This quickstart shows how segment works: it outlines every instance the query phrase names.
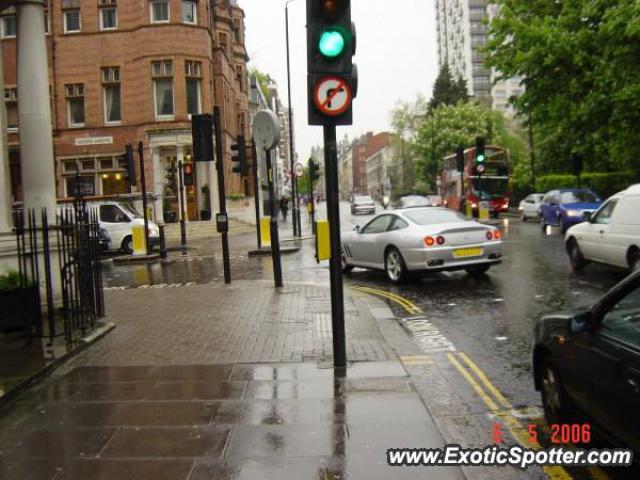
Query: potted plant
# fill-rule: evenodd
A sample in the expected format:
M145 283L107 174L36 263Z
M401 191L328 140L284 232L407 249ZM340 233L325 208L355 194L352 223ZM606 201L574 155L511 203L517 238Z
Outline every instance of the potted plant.
M200 212L200 219L203 221L207 221L211 220L212 215L211 210L210 193L210 189L206 183L201 189L203 196L203 202L204 208Z
M0 275L0 332L10 332L25 329L32 325L36 321L37 304L36 285L30 280L14 270L10 270Z

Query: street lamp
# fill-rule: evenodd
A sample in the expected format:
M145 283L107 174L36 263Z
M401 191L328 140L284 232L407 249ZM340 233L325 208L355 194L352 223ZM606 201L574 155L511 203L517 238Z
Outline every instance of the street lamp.
M288 4L296 0L288 0L285 4L285 17L286 39L287 72L288 96L289 147L290 165L291 185L293 236L301 236L301 227L299 211L299 204L297 194L297 179L294 174L294 164L295 160L294 149L294 131L292 115L291 85L290 64L289 29Z

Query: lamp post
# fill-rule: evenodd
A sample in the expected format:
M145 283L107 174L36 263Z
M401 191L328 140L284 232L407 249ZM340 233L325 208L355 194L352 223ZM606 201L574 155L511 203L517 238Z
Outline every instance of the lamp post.
M293 236L301 236L299 217L299 206L297 194L297 179L293 173L295 160L294 147L294 142L293 138L294 134L291 93L290 57L289 38L289 27L288 4L296 0L288 0L285 4L285 18L286 40L287 72L288 96L288 112L289 134L289 150L290 164L291 186L291 195Z

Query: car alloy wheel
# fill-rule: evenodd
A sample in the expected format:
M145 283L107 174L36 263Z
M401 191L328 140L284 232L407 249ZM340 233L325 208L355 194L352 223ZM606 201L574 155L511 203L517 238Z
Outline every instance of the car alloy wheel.
M559 423L565 418L566 414L563 401L564 395L563 387L557 369L552 365L551 360L547 359L543 361L541 375L541 394L545 415L549 423Z
M348 265L346 261L346 257L344 253L341 253L341 264L342 272L344 273L348 273L352 271L354 267L352 265Z
M577 241L572 240L570 244L569 250L569 254L571 265L574 271L579 271L585 266L586 262L582 254L578 245Z
M394 283L400 283L405 280L406 274L406 268L404 262L400 253L397 249L393 248L388 251L385 258L385 268L388 278Z

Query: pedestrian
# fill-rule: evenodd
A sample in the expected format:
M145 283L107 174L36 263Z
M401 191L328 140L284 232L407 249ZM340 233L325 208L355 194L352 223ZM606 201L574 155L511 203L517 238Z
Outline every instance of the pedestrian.
M282 196L280 200L280 209L282 213L283 219L283 221L287 222L288 204L288 199L286 196Z

